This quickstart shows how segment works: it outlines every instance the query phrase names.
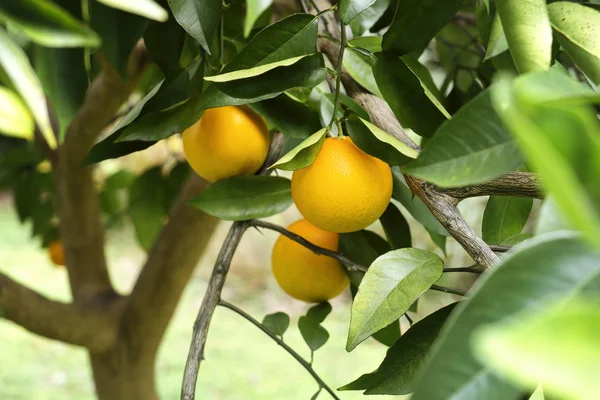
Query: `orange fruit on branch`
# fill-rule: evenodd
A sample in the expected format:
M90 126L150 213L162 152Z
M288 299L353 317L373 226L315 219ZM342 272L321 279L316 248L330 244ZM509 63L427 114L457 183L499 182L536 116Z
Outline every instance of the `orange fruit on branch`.
M272 250L272 271L280 287L289 295L299 300L311 303L316 303L330 300L340 294L349 285L349 280L340 263L335 259L322 255L318 255L307 248L285 236L281 235L277 240ZM287 229L314 244L333 251L338 251L339 234L321 230L310 223L304 218L291 224Z
M193 125L184 131L182 136L184 153L188 162L197 174L205 179L213 182L238 175L250 175L259 170L266 158L269 147L269 134L267 125L263 118L247 106L226 106L206 110L200 119Z
M65 266L64 248L61 241L57 240L50 243L48 247L48 252L50 260L57 266Z
M389 164L369 155L356 146L350 137L326 138L317 157L310 166L293 172L291 187L293 200L303 216L314 225L326 231L343 233L364 229L374 222L382 215L390 201L392 192L392 176Z

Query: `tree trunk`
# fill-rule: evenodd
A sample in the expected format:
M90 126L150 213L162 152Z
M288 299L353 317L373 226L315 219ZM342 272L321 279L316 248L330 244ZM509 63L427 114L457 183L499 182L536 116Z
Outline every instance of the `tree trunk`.
M156 390L155 377L155 371L156 351L147 350L141 354L136 354L130 343L120 340L115 346L108 351L101 354L90 353L90 358L97 396L99 400L158 400L159 396Z

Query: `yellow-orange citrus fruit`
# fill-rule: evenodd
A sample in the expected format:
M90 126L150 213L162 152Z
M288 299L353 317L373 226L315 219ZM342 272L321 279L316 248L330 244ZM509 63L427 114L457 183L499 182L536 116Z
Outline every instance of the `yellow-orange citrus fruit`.
M297 299L311 303L327 301L339 295L348 285L349 281L339 261L323 255L318 255L296 242L282 235L275 242L272 254L272 270L279 285L287 294ZM339 242L339 234L324 231L311 224L304 218L288 226L288 230L295 233L314 244L333 251L337 251Z
M365 228L377 220L384 212L391 198L392 190L392 174L388 164L367 154L357 147L349 137L327 138L313 164L305 168L294 171L291 184L292 196L297 207L303 216L314 225L324 230L334 232L351 232Z
M65 266L64 250L61 241L56 240L49 244L48 249L49 257L54 264L60 266Z
M188 162L198 175L212 182L238 175L250 175L255 173L262 165L267 155L269 146L269 133L266 123L262 117L246 106L237 107L231 106L227 106L206 110L199 121L184 131L182 136L184 152Z

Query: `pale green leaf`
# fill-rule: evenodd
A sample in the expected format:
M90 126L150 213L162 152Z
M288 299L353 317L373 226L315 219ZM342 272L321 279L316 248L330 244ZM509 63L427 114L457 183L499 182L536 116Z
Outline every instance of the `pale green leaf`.
M493 21L491 27L489 40L487 45L486 50L485 60L492 58L508 50L508 44L501 23L499 14L496 12L494 16Z
M273 2L272 0L246 0L246 13L244 21L244 37L248 37L254 25L263 12L269 8Z
M297 146L268 168L276 168L286 170L297 170L311 165L317 156L322 146L327 130L326 128L322 128L304 140Z
M249 78L258 76L270 71L278 67L290 66L296 63L309 55L303 55L287 59L247 69L238 70L222 74L204 77L204 80L212 82L228 82L236 80Z
M348 25L357 15L365 10L371 6L376 0L340 0L339 7L339 11L341 20L343 24Z
M135 14L154 20L163 22L168 19L168 12L153 0L96 0L110 7L119 9L130 13Z
M19 96L7 88L0 86L0 134L31 140L33 139L34 127L34 122L30 113L19 97Z

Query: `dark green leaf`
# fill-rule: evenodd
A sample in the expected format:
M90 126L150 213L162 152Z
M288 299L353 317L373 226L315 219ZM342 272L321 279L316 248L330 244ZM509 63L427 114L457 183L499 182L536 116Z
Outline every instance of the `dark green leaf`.
M147 20L141 17L111 8L94 1L90 3L90 23L93 29L99 34L102 39L102 45L101 49L107 60L111 63L124 79L127 79L127 67L130 54L135 45L141 37L146 27Z
M120 136L120 132L115 132L95 145L88 153L82 162L82 166L87 166L109 159L117 158L139 151L143 150L155 144L157 142L145 141L138 141L116 142L114 141Z
M436 348L428 359L412 399L417 400L444 400L455 397L464 400L497 399L517 399L519 391L502 380L490 369L485 367L476 360L471 350L472 334L478 327L508 319L516 314L527 310L533 311L553 302L579 295L597 293L600 289L600 255L592 252L574 235L567 233L557 233L534 238L520 245L520 249L507 258L472 290L468 301L464 302L450 318Z
M421 48L425 47L438 31L444 27L457 12L460 8L463 2L462 0L446 0L442 1L434 0L406 0L400 2L398 6L392 23L389 29L383 36L383 49L394 53L400 56Z
M295 170L307 167L313 163L319 153L325 139L327 128L323 128L318 131L307 138L286 154L269 168L276 168L286 170Z
M371 265L375 259L391 250L389 244L382 238L373 232L365 230L340 234L339 248L341 253L355 262L366 267ZM352 284L351 289L353 297L364 276L364 272L354 271L349 271L348 275Z
M339 6L339 10L340 18L343 24L347 25L359 14L370 7L376 0L340 0Z
M480 87L474 83L477 75L474 71L478 69L484 54L478 41L471 39L478 36L477 29L473 26L453 24L447 24L436 36L436 41L439 58L441 66L452 79L456 89L466 94L473 86ZM454 49L460 49L458 52Z
M359 117L368 121L370 118L366 110L350 97L341 93L338 98L340 107L338 107L336 118L343 118L346 109L358 115ZM335 100L335 93L321 93L320 109L323 120L328 124L333 116L333 111Z
M195 0L169 0L169 5L175 18L179 23L202 47L208 54L211 54L210 44L216 31L221 18L222 4L222 0L208 0L200 2Z
M305 105L292 99L287 94L283 94L271 99L265 100L251 105L252 109L264 117L268 123L272 125L285 135L292 138L305 139L321 128L321 126L318 114Z
M399 321L395 321L391 323L391 324L377 332L372 335L372 338L376 340L387 347L391 347L401 336L400 325Z
M168 12L164 9L153 0L96 0L110 7L134 14L136 14L157 21L166 21L168 17Z
M266 315L262 321L262 325L274 334L278 336L283 336L289 326L290 320L289 316L285 313L281 312L275 312L277 313Z
M393 250L411 247L411 235L410 228L407 221L395 205L391 201L380 219L381 223L385 232L388 242Z
M163 219L166 214L164 208L164 192L162 186L164 180L161 170L161 166L150 169L146 171L135 180L131 186L129 194L129 214L133 223L136 235L136 239L142 248L147 251L151 248L163 225Z
M369 268L360 285L359 290L353 303L349 334L346 347L349 352L371 335L398 319L403 315L417 298L431 287L441 276L443 268L443 262L437 255L420 249L408 248L389 252L377 258Z
M521 197L509 197L491 196L488 201L483 217L482 230L482 238L489 244L499 244L503 242L508 238L521 232L527 221L533 205L533 199Z
M484 92L462 108L453 118L442 125L417 159L404 168L404 172L416 176L443 187L455 187L484 182L501 175L515 168L523 162L515 142L496 113L492 105L490 91Z
M32 113L38 127L51 148L56 148L56 139L53 132L50 121L45 96L42 87L25 53L10 38L2 28L0 28L0 66L6 74Z
M374 125L356 115L350 115L346 121L346 128L349 135L357 146L367 153L391 165L404 165L418 156L418 152Z
M159 22L153 21L149 22L143 36L145 44L151 58L159 67L166 77L171 76L180 69L180 61L182 54L186 33L171 14L166 22Z
M324 302L316 305L310 308L306 314L306 318L307 318L318 324L322 323L331 312L333 307L328 302Z
M321 326L320 324L305 316L299 318L298 325L301 335L311 351L315 351L322 347L326 343L329 338L329 334L326 329Z
M0 2L0 22L9 23L33 42L46 47L96 47L100 45L100 38L93 31L62 8L46 0L9 0Z
M285 210L292 204L290 180L279 177L249 176L238 176L219 181L213 184L192 200L191 204L211 215L222 219L238 221L271 216Z
M427 94L419 79L401 58L385 53L377 53L373 61L373 68L378 87L403 127L412 129L418 134L425 137L430 137L442 122L446 120L444 113L438 108Z

